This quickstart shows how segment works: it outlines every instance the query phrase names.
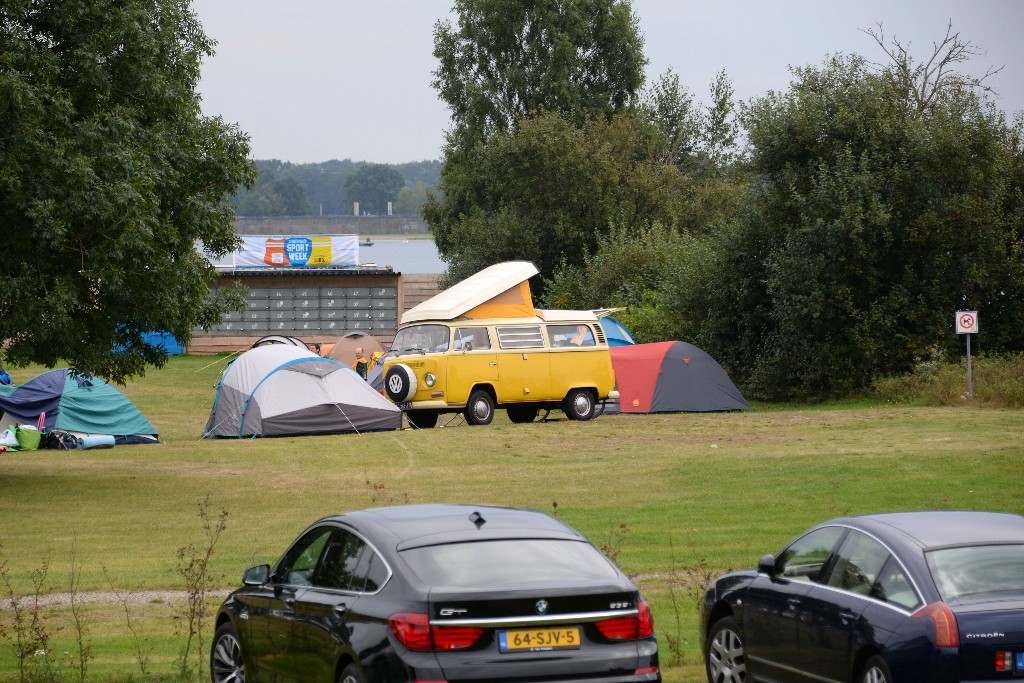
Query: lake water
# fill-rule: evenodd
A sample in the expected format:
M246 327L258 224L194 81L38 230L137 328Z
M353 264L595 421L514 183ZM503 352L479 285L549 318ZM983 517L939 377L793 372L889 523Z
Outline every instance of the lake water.
M396 273L415 274L438 274L445 271L447 265L441 260L433 239L415 239L411 240L393 239L375 239L370 247L362 243L359 247L358 258L360 264L374 263L381 266L390 266Z

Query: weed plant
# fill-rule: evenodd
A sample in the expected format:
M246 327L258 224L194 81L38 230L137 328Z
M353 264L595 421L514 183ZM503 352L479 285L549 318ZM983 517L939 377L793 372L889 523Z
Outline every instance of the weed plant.
M958 363L946 363L939 361L921 362L912 373L878 380L874 384L874 391L880 399L890 404L901 404L935 406L949 406L966 404L968 400L967 364L965 358ZM1007 354L995 356L977 356L972 359L972 396L970 400L975 405L1013 409L1024 408L1024 354Z

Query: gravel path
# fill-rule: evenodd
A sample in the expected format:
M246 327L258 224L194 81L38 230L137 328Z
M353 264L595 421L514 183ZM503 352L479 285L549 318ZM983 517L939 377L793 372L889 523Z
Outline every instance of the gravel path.
M125 603L131 607L159 604L170 605L186 601L188 596L187 591L153 590L146 590L127 593L103 592L82 592L75 594L76 601L82 604L114 604L121 605ZM57 606L71 606L72 593L63 592L61 593L48 593L39 596L39 605L44 607ZM207 604L218 605L228 593L228 590L210 592L207 596ZM23 608L30 607L34 602L33 596L17 596ZM11 612L12 606L9 599L4 599L0 604L0 609Z

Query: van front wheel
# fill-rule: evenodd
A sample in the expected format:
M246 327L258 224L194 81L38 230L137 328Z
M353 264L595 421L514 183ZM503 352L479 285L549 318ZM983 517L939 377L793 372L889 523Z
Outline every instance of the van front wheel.
M465 412L465 418L470 425L487 425L491 423L494 415L494 401L489 392L483 389L476 389L471 394Z
M595 413L595 400L591 391L584 389L573 389L568 394L563 401L562 405L563 411L569 419L584 421L592 419Z

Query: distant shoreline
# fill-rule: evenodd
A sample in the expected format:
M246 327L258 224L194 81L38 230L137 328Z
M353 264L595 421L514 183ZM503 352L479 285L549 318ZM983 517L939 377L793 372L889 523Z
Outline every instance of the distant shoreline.
M392 241L433 240L432 234L378 234L359 234L361 244L368 238L371 242L382 241Z

